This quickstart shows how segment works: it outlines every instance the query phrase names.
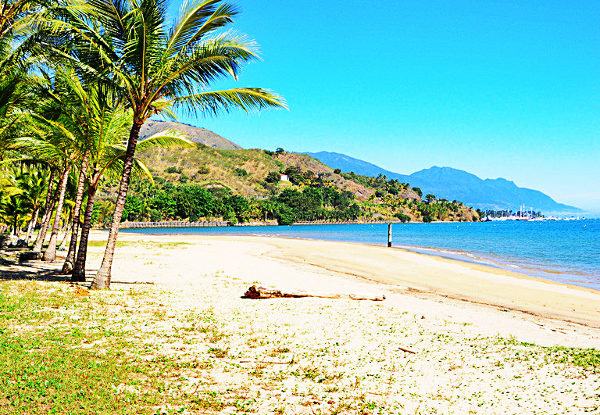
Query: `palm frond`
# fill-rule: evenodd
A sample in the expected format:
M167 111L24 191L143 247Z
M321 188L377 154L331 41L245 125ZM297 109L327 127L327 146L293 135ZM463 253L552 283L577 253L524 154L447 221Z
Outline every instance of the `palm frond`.
M160 72L156 74L156 78L166 85L188 83L187 90L191 91L191 87L195 84L199 84L201 88L206 88L216 80L230 76L236 79L241 70L241 64L258 59L257 43L244 36L238 35L233 32L226 32L214 38L205 39L191 51L181 52L169 59L164 61Z
M180 13L180 17L172 32L165 51L165 57L172 57L176 52L185 51L208 34L233 22L233 17L238 13L238 9L234 6L230 4L223 4L216 7L222 0L191 0L183 3Z
M171 129L163 131L138 142L137 147L138 149L143 150L149 148L158 146L163 147L171 147L178 146L190 148L194 148L196 147L194 142L190 141L184 133L180 131Z
M222 111L229 112L232 108L241 109L248 113L252 111L258 111L270 107L288 109L284 99L278 95L268 90L259 88L236 88L228 90L205 92L197 94L179 97L173 101L176 106L190 107L208 115L219 115Z

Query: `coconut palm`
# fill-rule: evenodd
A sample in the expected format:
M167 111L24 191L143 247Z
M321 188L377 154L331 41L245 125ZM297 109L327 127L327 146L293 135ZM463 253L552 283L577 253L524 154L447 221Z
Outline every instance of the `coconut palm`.
M145 121L154 115L169 108L183 107L201 113L213 115L236 108L248 111L271 107L285 107L284 101L279 96L261 88L237 88L221 91L210 91L209 87L215 81L229 77L237 78L242 64L257 59L256 44L231 32L221 33L216 32L229 24L237 13L236 7L219 0L194 0L184 3L181 14L173 28L167 25L167 3L162 0L87 0L95 9L93 22L76 8L65 9L62 14L68 18L73 35L73 44L78 42L81 50L95 49L98 64L86 66L85 70L92 72L93 68L102 68L104 77L111 80L126 100L133 113L133 120L129 135L115 211L102 264L92 285L93 288L109 288L112 262L122 213L126 198L140 130Z
M58 193L53 192L54 184L55 169L50 167L50 175L48 181L48 187L46 191L46 199L44 205L44 209L41 221L41 225L35 241L32 248L33 251L37 251L41 250L46 234L47 230L54 207Z
M11 37L17 34L21 34L36 20L33 18L34 12L39 11L39 2L31 0L6 0L2 2L2 6L0 9L0 39L7 37Z
M13 194L4 199L0 204L0 215L4 216L6 221L12 226L12 234L18 237L20 236L20 231L26 217L31 211L31 204L27 199L20 194Z
M45 114L31 113L26 119L31 121L29 125L31 135L27 137L21 137L15 140L14 148L48 163L56 167L61 174L54 198L46 212L51 213L54 203L56 203L55 215L48 247L44 253L43 261L54 261L56 257L56 249L58 234L66 189L70 171L80 158L80 150L76 136L64 126L60 119L56 120L44 117ZM34 245L34 249L40 249L43 241L43 231L45 226L43 225L38 239Z
M121 171L126 149L124 145L128 135L132 117L132 111L125 108L115 91L93 78L84 76L73 69L58 66L54 68L53 90L47 90L51 103L45 107L58 109L57 121L50 120L37 115L32 116L62 132L64 136L71 137L68 141L73 147L72 154L78 154L73 163L81 165L73 215L75 219L69 252L63 266L63 273L68 273L74 268L72 280L81 281L85 279L85 265L88 233L91 227L91 217L95 199L95 195L102 178L107 175L117 178ZM165 131L139 143L144 146L158 145L163 146L179 145L194 147L193 143L183 137L181 133L170 131ZM75 225L78 221L81 202L85 187L83 182L87 182L87 201L79 249L75 260L75 249L77 241L77 231ZM151 178L147 169L139 160L133 160L137 171ZM34 151L43 143L38 140L30 148ZM19 140L21 144L27 140Z
M124 138L126 139L131 118L130 112L125 123L116 122L113 127L120 127L122 135L111 134L112 142L108 138L103 145L102 151L95 158L91 159L88 184L87 204L84 215L84 220L77 258L72 274L71 281L85 281L85 267L88 237L91 226L92 213L95 200L95 196L102 179L105 175L117 180L122 171L126 153L126 147ZM143 149L160 146L165 147L178 145L192 148L196 145L182 136L180 132L167 130L143 140L138 143L139 148ZM132 172L142 178L147 178L153 183L152 177L148 169L141 160L135 158ZM115 143L115 138L123 140Z
M48 185L46 172L39 169L31 169L25 172L17 178L18 187L23 191L23 196L28 199L33 210L32 217L29 223L25 240L26 244L28 244L34 231L45 194Z
M102 127L97 135L93 135L88 156L88 169L86 174L88 185L87 202L77 256L72 275L71 281L85 281L85 268L87 245L96 193L103 177L108 176L117 180L122 171L126 155L126 143L132 116L131 111L124 110L121 106L116 109L106 109L102 115ZM194 143L184 138L180 132L167 130L139 142L139 148L149 148L155 146L170 146L177 145L189 147L195 147ZM152 176L141 160L134 158L133 173L148 178L152 181Z

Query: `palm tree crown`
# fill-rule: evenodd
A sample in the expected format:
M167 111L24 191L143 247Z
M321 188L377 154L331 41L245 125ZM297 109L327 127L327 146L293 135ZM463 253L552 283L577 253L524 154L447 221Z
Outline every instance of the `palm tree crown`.
M180 18L172 28L166 24L166 1L160 0L87 0L95 11L93 23L77 9L67 9L73 31L78 34L73 41L77 50L94 50L94 62L88 63L86 69L91 72L97 72L98 79L109 79L116 84L133 111L135 123L142 123L151 116L169 108L182 106L202 113L215 115L236 107L247 111L269 107L286 106L281 98L267 90L259 88L236 88L223 91L209 91L210 85L217 80L229 77L237 78L243 64L258 58L255 43L231 32L219 33L218 30L231 23L238 10L230 4L221 4L222 0L197 0L184 3Z
M210 87L215 81L230 77L237 78L243 64L259 58L255 43L232 32L219 31L231 23L238 12L235 7L220 0L192 0L183 4L180 17L172 28L167 23L167 3L163 0L82 0L84 7L56 7L54 11L63 24L50 25L61 29L60 34L48 42L46 49L53 52L47 57L68 62L81 74L113 90L132 113L132 123L123 162L123 171L105 255L92 288L109 288L110 272L119 225L126 198L140 128L149 117L162 112L174 117L172 110L181 107L205 115L214 115L237 108L247 112L270 107L286 107L283 99L270 91L259 88L236 88L220 91L211 91Z

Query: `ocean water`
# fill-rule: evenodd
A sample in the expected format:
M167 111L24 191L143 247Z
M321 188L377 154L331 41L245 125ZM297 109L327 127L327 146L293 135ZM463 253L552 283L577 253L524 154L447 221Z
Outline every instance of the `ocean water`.
M600 220L594 220L531 222L517 221L470 223L419 223L393 224L393 247L407 249L422 253L440 256L488 265L554 281L582 286L600 291ZM136 233L161 234L251 235L351 242L387 246L387 223L358 225L309 225L242 227L129 229L123 231Z

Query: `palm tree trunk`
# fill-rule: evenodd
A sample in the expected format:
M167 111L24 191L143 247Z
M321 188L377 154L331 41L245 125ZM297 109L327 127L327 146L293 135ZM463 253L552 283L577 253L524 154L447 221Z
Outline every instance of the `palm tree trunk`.
M143 121L137 121L134 119L129 138L124 163L122 178L120 182L119 191L114 212L108 240L103 259L100 267L91 286L91 289L110 289L111 271L119 228L120 223L127 195L136 146Z
M99 170L96 170L88 188L88 197L87 204L84 216L84 222L82 227L81 238L79 243L79 247L71 278L71 281L78 282L85 282L85 269L89 232L91 228L91 221L96 192L97 188L97 184L95 180Z
M58 233L60 225L60 222L65 195L70 168L66 167L61 178L60 185L59 187L60 191L56 211L55 218L49 243L48 247L43 256L43 261L51 262L56 259L56 250Z
M39 214L40 209L39 207L35 209L32 220L29 223L29 224L25 241L25 242L28 246L33 234L33 232L35 228Z
M19 237L18 217L16 214L13 218L13 226L12 235L18 237Z
M52 198L52 191L54 174L55 174L54 170L51 170L46 198L45 208L44 212L42 216L41 227L33 247L32 248L33 251L40 251L42 247L45 237L49 221L48 220L54 207L54 200L56 200Z
M64 237L58 249L58 250L63 251L64 251L67 241L69 237L69 229L72 228L73 219L73 208L70 212L69 217L63 229L65 233Z
M87 164L85 158L82 164L78 182L78 186L74 209L71 239L68 253L62 268L61 274L67 274L72 271L77 247L77 242L80 223L80 219L83 196L85 188L85 172L87 169Z
M42 218L42 222L40 230L37 238L33 248L34 251L39 251L42 249L43 245L46 235L54 210L57 200L59 196L59 187L57 187L54 192L47 211L45 216Z

